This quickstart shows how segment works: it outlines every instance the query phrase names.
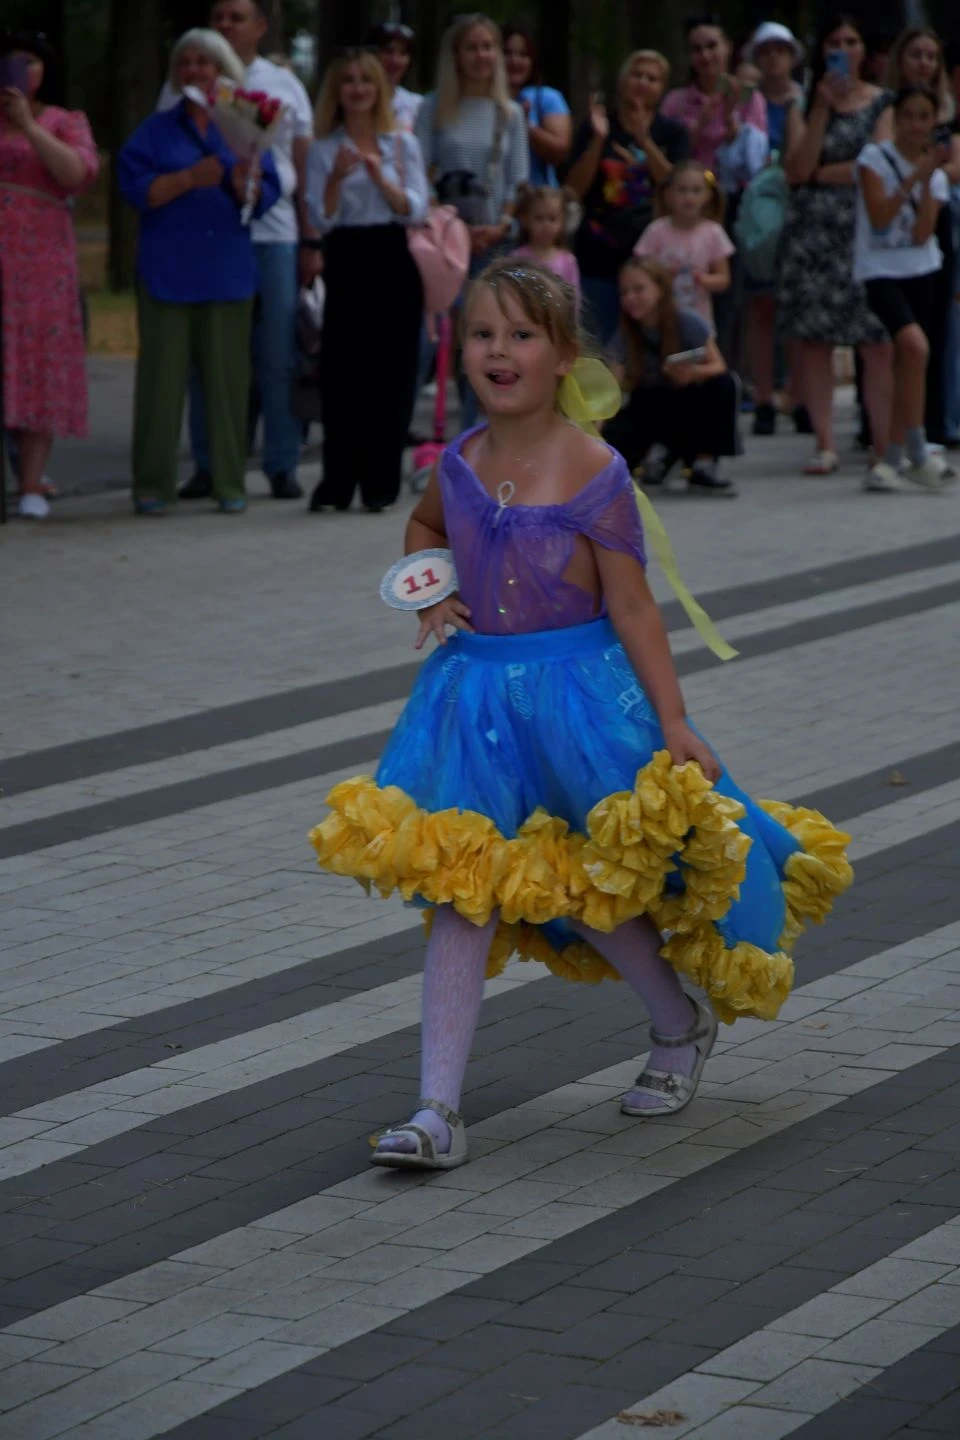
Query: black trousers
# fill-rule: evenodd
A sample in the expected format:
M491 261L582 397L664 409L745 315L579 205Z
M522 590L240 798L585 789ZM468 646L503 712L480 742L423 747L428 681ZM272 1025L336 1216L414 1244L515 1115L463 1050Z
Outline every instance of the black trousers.
M729 371L683 388L665 384L638 387L632 394L625 408L605 425L602 437L624 456L631 471L638 466L652 445L660 443L687 462L698 456L736 455L739 451L737 426L739 391L735 376Z
M335 228L325 246L325 280L327 292L320 367L324 419L323 474L319 502L347 509L358 486L364 504L377 509L395 502L401 485L401 461L415 394L423 305L422 281L409 251L405 229L400 224Z

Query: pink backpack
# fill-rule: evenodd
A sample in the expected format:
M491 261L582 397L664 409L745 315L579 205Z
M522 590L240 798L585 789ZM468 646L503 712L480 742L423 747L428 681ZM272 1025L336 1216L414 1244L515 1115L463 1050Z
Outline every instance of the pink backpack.
M420 272L423 284L425 312L429 315L444 313L450 309L459 295L467 274L470 255L470 238L468 229L452 206L440 205L431 209L423 226L408 227L408 241L411 254Z
M411 254L420 272L423 285L425 314L432 315L447 313L459 296L468 272L471 251L469 230L451 205L432 206L423 225L407 227L408 242ZM402 141L397 136L397 166L402 184L406 183Z

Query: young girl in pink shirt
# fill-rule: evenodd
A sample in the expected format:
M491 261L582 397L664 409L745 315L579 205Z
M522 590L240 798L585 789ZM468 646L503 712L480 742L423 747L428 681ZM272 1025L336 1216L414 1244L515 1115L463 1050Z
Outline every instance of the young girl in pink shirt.
M712 296L727 290L731 282L729 258L736 249L722 226L724 199L712 174L696 161L684 161L675 167L661 188L658 207L664 213L645 230L634 249L634 255L657 260L672 274L675 301L681 309L695 311L715 333Z
M516 215L522 243L515 249L514 254L532 259L567 282L575 292L578 312L580 307L580 276L577 260L566 244L566 191L550 186L530 187L522 192L517 208Z

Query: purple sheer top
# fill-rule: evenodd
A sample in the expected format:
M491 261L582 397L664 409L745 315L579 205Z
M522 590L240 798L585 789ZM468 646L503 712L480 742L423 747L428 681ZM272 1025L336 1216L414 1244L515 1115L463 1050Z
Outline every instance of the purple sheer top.
M462 453L463 444L482 427L466 431L446 448L440 465L439 478L448 542L455 560L461 596L471 610L473 627L481 634L511 635L579 625L606 613L603 601L564 578L580 536L611 550L633 555L645 565L643 529L629 471L623 458L613 450L608 464L568 503L547 506L501 505L487 492Z

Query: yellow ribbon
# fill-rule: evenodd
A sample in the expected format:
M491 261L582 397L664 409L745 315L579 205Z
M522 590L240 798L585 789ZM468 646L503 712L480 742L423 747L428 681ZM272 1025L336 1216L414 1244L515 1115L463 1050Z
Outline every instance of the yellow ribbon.
M562 413L587 433L599 437L598 423L617 414L621 405L621 392L618 382L606 365L597 359L580 358L560 383L557 402ZM707 646L720 660L728 661L739 653L724 640L707 614L683 582L667 532L648 496L634 481L635 496L645 531L658 562L688 618Z

